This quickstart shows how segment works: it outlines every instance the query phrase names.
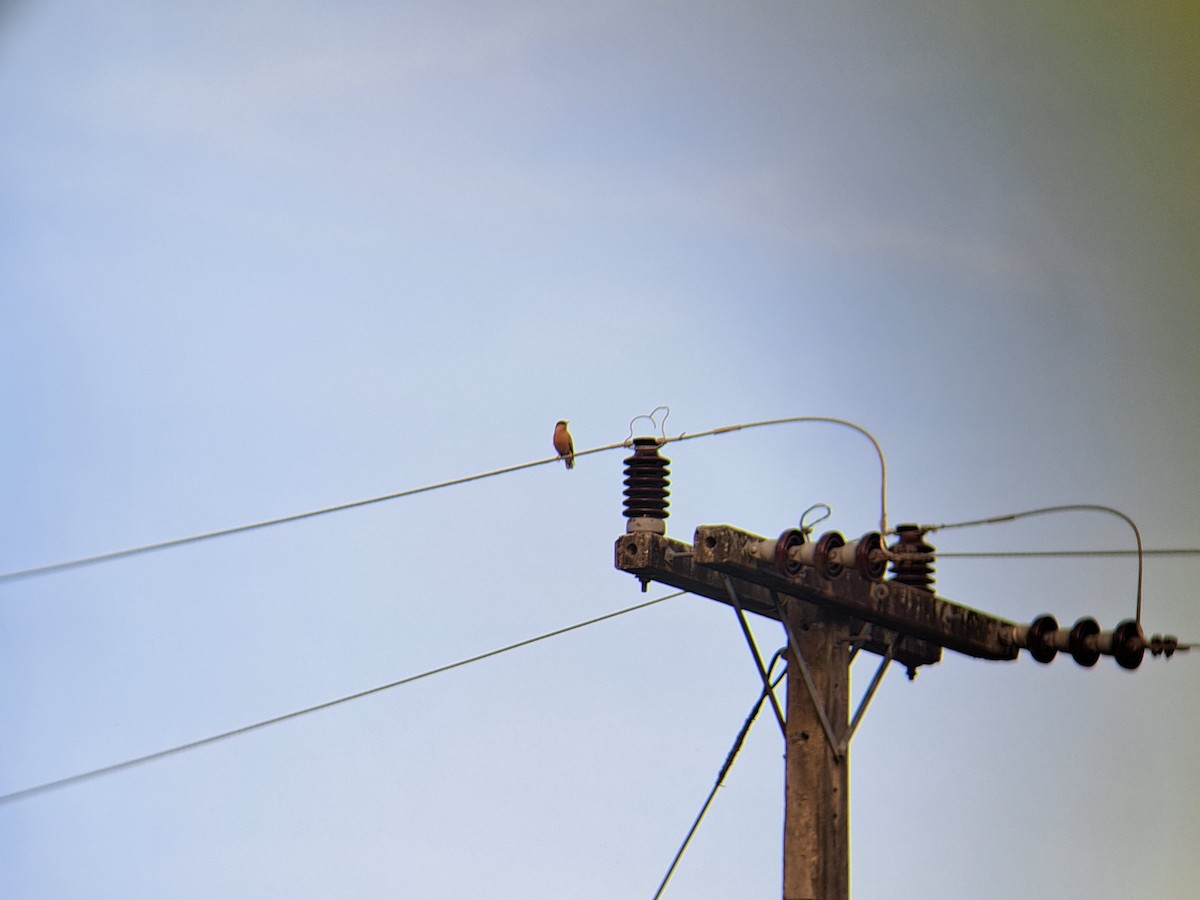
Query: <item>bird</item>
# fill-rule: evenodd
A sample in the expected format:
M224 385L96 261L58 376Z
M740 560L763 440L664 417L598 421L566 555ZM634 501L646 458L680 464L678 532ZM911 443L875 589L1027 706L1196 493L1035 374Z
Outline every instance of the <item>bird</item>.
M567 469L572 469L574 465L574 451L572 438L567 429L568 421L560 420L556 424L553 436L553 445L555 450L564 461Z

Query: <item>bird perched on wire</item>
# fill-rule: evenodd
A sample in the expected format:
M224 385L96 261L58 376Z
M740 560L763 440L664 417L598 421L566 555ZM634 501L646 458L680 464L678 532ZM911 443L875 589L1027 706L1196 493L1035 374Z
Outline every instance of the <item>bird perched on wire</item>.
M568 421L560 420L556 424L553 436L553 445L555 450L564 461L567 469L572 469L574 465L574 457L573 440L567 429Z

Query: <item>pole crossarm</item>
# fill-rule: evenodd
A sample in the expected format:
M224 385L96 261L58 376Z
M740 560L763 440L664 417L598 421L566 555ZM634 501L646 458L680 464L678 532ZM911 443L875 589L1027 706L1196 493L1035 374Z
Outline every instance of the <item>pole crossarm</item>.
M788 636L786 713L776 710L785 736L785 784L783 900L849 900L849 745L892 660L907 666L910 679L918 667L939 662L944 649L986 660L1015 660L1022 649L1043 665L1061 651L1069 652L1078 664L1090 667L1104 654L1126 669L1138 668L1146 651L1168 657L1187 646L1168 634L1146 638L1137 619L1124 620L1110 633L1086 616L1068 630L1047 613L1025 626L937 597L923 557L933 550L909 539L916 526L900 526L900 544L886 549L878 532L847 545L839 532L829 532L813 543L801 524L772 540L722 524L697 527L691 545L661 535L666 493L658 462L643 452L645 466L627 468L629 531L615 542L615 567L638 577L644 590L651 580L733 606L758 666L764 697L774 698L769 668L764 666L743 613L747 611L782 622ZM862 648L883 657L856 711L850 716L850 666ZM888 560L892 560L893 578L884 581Z
M802 593L786 579L769 586L757 577L749 578L737 568L720 567L709 562L711 548L704 549L651 532L636 532L622 535L615 543L615 564L617 569L631 573L646 583L653 580L732 606L721 572L738 577L737 594L743 609L779 621L772 590L786 594L803 608L831 605L822 594ZM935 643L902 634L892 627L868 621L851 611L851 630L855 645L883 657L891 650L891 658L913 671L920 666L938 663L941 658L941 647ZM725 526L702 526L697 535L706 530ZM746 533L745 538L762 540Z
M761 559L757 549L765 539L726 525L697 527L692 560L698 567L736 576L742 580L891 629L908 638L915 638L967 655L990 660L1014 660L1020 651L1015 639L1017 624L952 602L930 592L895 581L872 582L849 568L833 579L823 577L814 567L806 567L792 577ZM872 652L886 654L886 647Z

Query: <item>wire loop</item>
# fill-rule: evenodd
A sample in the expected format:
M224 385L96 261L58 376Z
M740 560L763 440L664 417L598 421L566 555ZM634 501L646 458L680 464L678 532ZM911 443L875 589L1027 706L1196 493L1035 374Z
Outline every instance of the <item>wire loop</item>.
M631 419L629 425L629 433L624 443L627 446L632 444L634 432L634 424L641 419L649 419L653 425L659 429L660 435L659 442L662 443L666 441L666 435L665 428L666 422L670 415L670 407L665 405L660 405L647 415L638 415ZM656 416L661 411L666 411L661 424L656 420Z
M801 531L806 535L810 535L815 525L831 517L832 513L832 509L829 505L822 502L818 502L807 509L802 514L798 523ZM818 509L825 509L825 515L806 524L806 519L809 514Z
M920 526L924 532L991 524L998 524L1032 516L1064 512L1089 511L1106 513L1122 519L1131 527L1136 540L1138 561L1135 612L1135 620L1139 634L1144 636L1141 625L1142 615L1142 591L1144 560L1144 553L1140 531L1132 518L1115 508L1096 504L1068 504L1033 509L1005 515L953 523Z

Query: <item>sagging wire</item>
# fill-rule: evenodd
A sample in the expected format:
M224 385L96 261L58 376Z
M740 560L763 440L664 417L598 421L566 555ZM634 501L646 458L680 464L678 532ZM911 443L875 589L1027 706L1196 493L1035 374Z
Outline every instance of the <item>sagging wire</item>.
M322 508L94 555L0 573L0 585L29 578L54 574L69 570L262 529L451 487L561 461L561 455L556 455L418 487ZM638 416L631 420L629 436L623 441L575 451L574 458L626 448L632 445L633 424L644 417L658 427L660 443L681 441L767 426L809 422L834 424L855 430L870 440L879 459L881 474L880 497L881 517L881 532L886 534L886 462L878 441L865 429L855 423L830 417L806 416L767 420L726 426L694 434L682 433L677 436L666 436L665 425L671 410L666 406L658 406L647 416ZM656 418L660 411L665 413L661 425Z
M553 456L383 495L275 518L167 540L60 562L21 569L0 574L0 584L38 576L48 575L86 566L113 561L134 556L280 525L420 494L561 461L561 455ZM627 442L619 442L574 452L574 458L624 448Z
M660 900L665 889L676 868L714 799L717 792L723 785L728 773L769 693L773 696L774 689L786 675L786 668L763 687L758 698L750 710L721 767L714 784L658 887L653 900ZM777 664L784 656L787 648L780 648L771 658L767 671L772 672Z
M1109 514L1121 519L1129 525L1133 532L1137 547L1137 576L1135 621L1140 635L1142 631L1142 594L1144 559L1145 554L1139 529L1133 519L1124 513L1114 508L1096 504L1068 504L1044 507L998 516L952 523L920 526L923 533L925 532L1002 523L1029 517L1048 514L1085 511Z
M683 595L688 592L680 590L631 606L467 658L444 665L382 685L244 726L145 755L0 795L0 805L9 803L127 769L231 738L398 687L477 662L554 637L652 606Z
M856 431L870 441L877 455L880 466L880 534L889 534L887 526L887 472L885 456L878 441L868 430L853 422L839 418L819 416L801 416L759 421L722 427L703 432L689 434L685 432L676 437L662 437L659 443L666 443L687 440L737 431L777 425L805 423L821 423L837 425Z

